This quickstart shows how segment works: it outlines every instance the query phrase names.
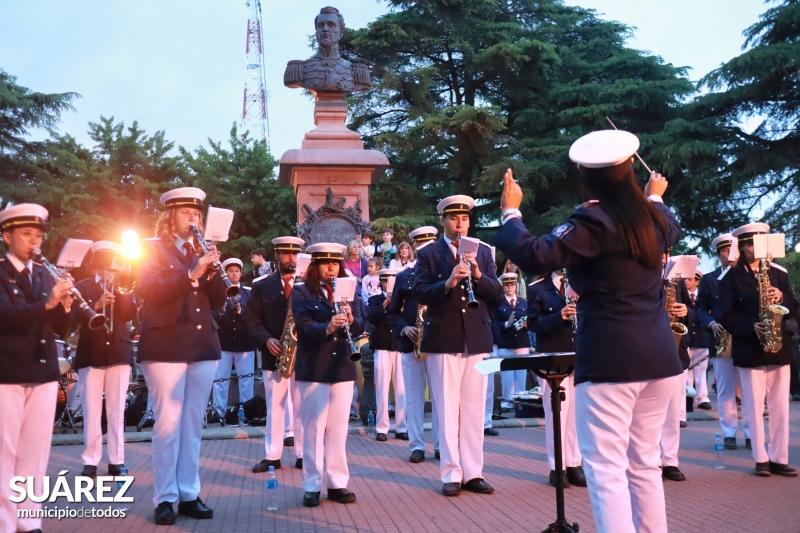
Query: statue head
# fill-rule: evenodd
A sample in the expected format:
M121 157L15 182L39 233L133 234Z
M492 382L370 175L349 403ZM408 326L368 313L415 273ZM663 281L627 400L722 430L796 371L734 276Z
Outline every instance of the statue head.
M319 14L315 18L315 22L316 38L321 48L329 49L337 44L341 38L345 27L344 18L336 8L328 6L321 9Z

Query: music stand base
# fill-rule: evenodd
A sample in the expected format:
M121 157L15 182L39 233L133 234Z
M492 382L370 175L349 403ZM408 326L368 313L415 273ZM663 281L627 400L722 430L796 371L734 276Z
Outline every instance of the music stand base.
M558 521L549 525L547 529L543 530L542 533L579 533L579 526L576 522L570 525L565 521Z

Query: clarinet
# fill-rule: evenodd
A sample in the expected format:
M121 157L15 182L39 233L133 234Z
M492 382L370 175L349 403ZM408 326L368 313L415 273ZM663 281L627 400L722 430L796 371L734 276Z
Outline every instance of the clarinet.
M467 308L472 310L480 307L480 302L476 299L473 288L473 284L471 274L471 265L467 264L462 256L461 261L462 264L466 264L468 268L467 287L467 297L468 299L467 304ZM460 242L461 236L458 232L456 235L458 244Z
M345 321L343 328L344 328L348 343L348 348L350 352L349 356L349 360L355 363L361 359L361 354L357 347L356 347L349 328L349 322ZM331 290L335 292L336 280L335 276L330 278L331 284ZM340 311L338 302L334 301L334 305L336 313L341 314L345 314L344 311Z
M226 297L231 298L239 294L240 290L239 287L233 284L228 277L220 262L218 260L213 263L213 266L218 272L226 286L225 293ZM207 254L211 252L207 242L202 235L197 227L198 226L190 226L191 229L199 243L204 253Z

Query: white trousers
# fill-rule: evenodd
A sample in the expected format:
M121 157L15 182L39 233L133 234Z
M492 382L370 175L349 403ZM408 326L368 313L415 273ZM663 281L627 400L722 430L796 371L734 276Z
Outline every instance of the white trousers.
M124 418L125 402L130 381L131 367L124 364L106 367L86 367L78 370L80 390L83 406L85 447L81 457L84 465L98 466L102 458L103 437L101 427L101 419L104 394L105 396L108 436L107 447L108 464L120 465L124 463L124 433L125 423Z
M389 433L390 424L389 415L389 400L390 382L394 383L395 413L395 433L407 433L406 418L406 396L400 352L384 350L375 350L374 354L376 398L377 402L376 425L376 433Z
M304 436L303 425L300 419L302 402L300 398L300 392L293 377L285 378L273 371L264 371L264 381L267 416L267 425L265 429L265 457L269 460L280 460L282 456L286 412L296 420L294 438L294 450L297 458L303 458L303 442ZM291 398L291 406L288 405Z
M191 363L143 362L142 367L149 390L155 421L152 434L152 463L154 478L154 507L162 502L193 501L198 497L201 489L199 470L203 417L211 390L217 361L201 361Z
M660 434L660 440L661 462L663 466L679 467L679 460L678 456L680 444L680 421L685 420L686 410L686 385L685 380L676 380L676 385L671 395L666 404L666 414Z
M696 405L709 401L707 378L709 348L689 348L688 351L691 359L690 368L687 373L686 385L694 387L698 393L694 399Z
M753 460L758 463L770 461L781 464L788 464L790 365L770 365L754 368L737 368L741 383L742 397L742 416L750 428ZM769 416L769 446L766 446L763 414L765 395Z
M284 419L284 438L290 437L294 437L294 427L295 411L293 397L291 392L287 397ZM299 404L295 413L299 421ZM290 384L290 387L296 389L296 386ZM298 398L299 400L299 393Z
M665 406L684 377L680 374L669 378L625 383L597 383L585 382L575 386L576 418L579 444L583 458L595 523L599 533L662 533L667 531L664 494L659 465L659 434L664 422Z
M346 443L349 426L348 407L352 399L353 389L353 381L334 383L318 383L297 381L297 385L300 392L301 402L301 416L304 433L303 446L303 484L305 492L321 492L324 484L327 488L347 488L349 477L346 453Z
M406 389L406 420L409 439L409 451L426 449L424 433L424 422L425 392L428 381L427 362L422 362L415 360L413 352L401 353L404 382ZM434 450L439 450L438 429L438 417L436 413L436 401L431 394L432 408L432 434L434 441Z
M724 358L716 357L713 366L717 390L717 400L720 424L722 432L724 437L736 437L738 421L738 415L736 401L736 390L737 372L731 357ZM742 421L743 431L746 439L751 437L747 421L743 416Z
M484 417L484 429L493 428L493 412L495 396L495 373L491 373L486 376L487 380ZM493 351L489 356L493 358L499 357L497 345L493 345Z
M487 379L473 367L489 354L428 354L427 361L432 390L439 419L440 461L440 475L442 483L459 482L466 482L476 478L482 478L483 460L483 422L485 411Z
M579 449L576 426L575 413L575 401L574 374L571 374L560 383L565 390L565 398L561 403L561 415L562 465L566 467L576 467L581 466L582 457ZM543 379L542 392L543 407L545 419L546 445L548 460L548 466L551 471L555 470L555 449L553 429L553 418L551 394L551 389L547 381Z
M32 502L28 497L22 503L14 503L9 500L11 496L10 481L14 476L34 476L37 494L42 490L42 483L49 459L56 406L58 386L57 382L32 385L0 384L0 405L4 411L0 419L0 531L4 533L41 529L42 518L18 518L18 510L36 511L42 508L42 504Z
M220 418L224 418L227 410L230 380L233 364L237 371L239 394L239 404L243 403L253 398L253 376L240 377L254 372L255 351L242 352L222 351L220 360L218 360L214 377L213 390L213 405L214 411ZM225 379L225 381L215 382L220 379Z

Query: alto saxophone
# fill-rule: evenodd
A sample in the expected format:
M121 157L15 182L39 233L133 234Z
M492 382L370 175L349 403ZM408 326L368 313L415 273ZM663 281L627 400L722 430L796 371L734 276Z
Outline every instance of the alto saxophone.
M276 372L281 376L288 379L295 370L297 343L297 331L293 316L291 301L291 294L287 301L288 309L280 339L281 351L277 357L276 364Z
M723 331L723 333L718 336L716 342L716 353L717 357L722 358L726 358L731 356L731 343L732 339L731 335L727 331Z
M424 327L424 319L426 314L427 306L419 304L417 310L415 323L415 327L417 331L417 337L414 346L414 357L416 361L423 362L427 360L427 354L421 351L421 344Z
M676 275L672 280L667 282L665 289L665 308L669 317L671 329L675 338L676 346L680 346L681 336L688 334L688 328L673 316L670 311L672 305L676 303L676 290L678 279Z
M768 327L767 333L759 335L763 350L768 353L776 353L780 351L782 347L782 324L784 315L788 314L789 310L784 306L772 303L767 296L767 292L771 287L771 283L768 276L769 264L766 259L761 258L759 272L757 276L759 296L759 322L765 323Z

